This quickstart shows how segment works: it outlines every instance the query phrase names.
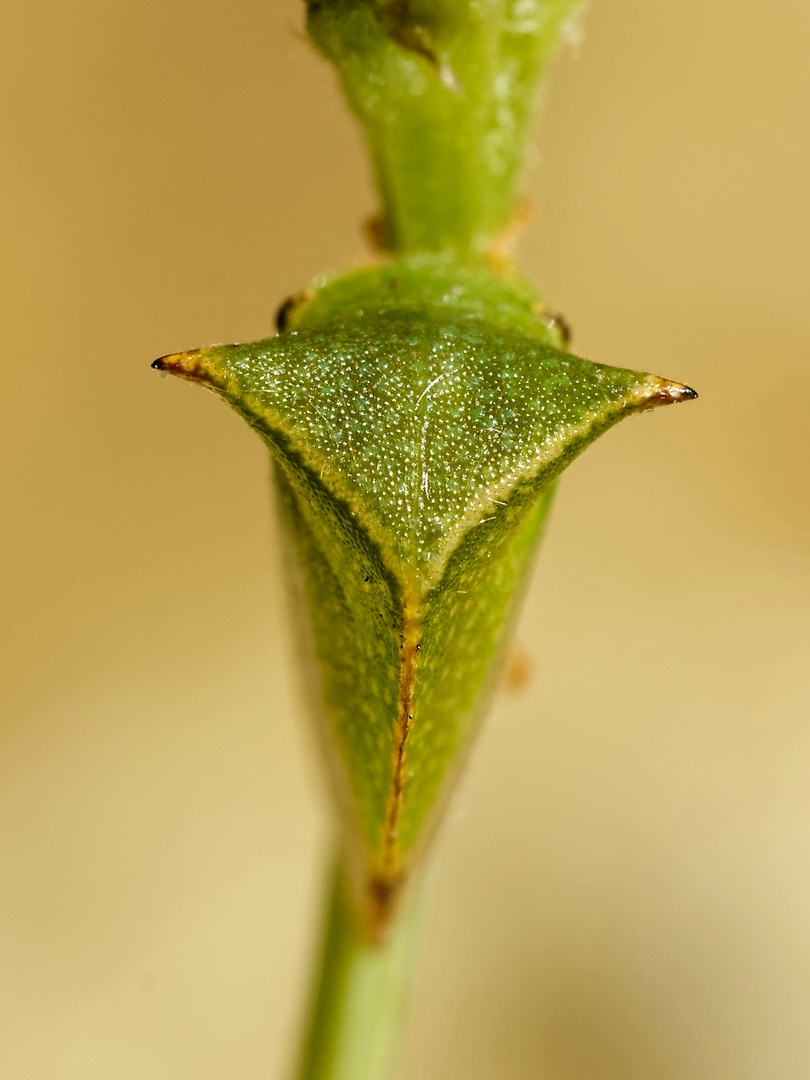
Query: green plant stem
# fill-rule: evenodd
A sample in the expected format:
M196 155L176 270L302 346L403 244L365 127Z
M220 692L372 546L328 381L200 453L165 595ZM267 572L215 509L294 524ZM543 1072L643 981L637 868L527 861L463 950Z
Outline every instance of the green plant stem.
M343 872L338 863L331 877L325 928L317 976L313 990L309 1023L296 1080L388 1080L394 1066L412 979L421 909L419 890L412 887L385 940L376 943L367 937L353 911Z
M384 206L384 243L393 253L446 252L468 262L485 256L512 222L522 173L527 128L535 104L537 84L559 40L561 29L579 5L579 0L347 0L308 0L308 33L319 49L337 66L347 100L366 133Z

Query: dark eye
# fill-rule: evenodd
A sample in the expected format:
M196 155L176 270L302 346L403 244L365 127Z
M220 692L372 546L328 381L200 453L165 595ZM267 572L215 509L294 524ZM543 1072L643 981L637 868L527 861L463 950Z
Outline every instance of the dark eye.
M279 334L284 333L288 327L290 314L296 305L296 297L290 296L281 303L276 313L275 320L276 328Z

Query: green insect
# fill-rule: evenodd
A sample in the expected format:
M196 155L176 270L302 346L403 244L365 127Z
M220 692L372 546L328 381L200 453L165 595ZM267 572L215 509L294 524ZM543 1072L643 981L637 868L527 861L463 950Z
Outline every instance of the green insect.
M320 280L279 309L278 335L256 343L196 350L164 357L153 366L213 389L244 417L270 450L286 545L291 591L312 706L337 808L340 890L334 933L352 941L346 956L385 955L407 884L418 873L494 682L559 474L591 442L625 416L696 396L687 386L648 374L592 363L567 352L567 330L503 254L502 241L513 213L536 77L576 5L562 0L506 0L387 3L376 0L321 0L308 6L310 36L338 68L349 101L367 133L384 203L384 230L390 255L382 265ZM327 949L316 1019L301 1076L383 1076L362 1062L364 1039L351 1039L335 995L351 996L357 972L347 960L338 994L331 942Z

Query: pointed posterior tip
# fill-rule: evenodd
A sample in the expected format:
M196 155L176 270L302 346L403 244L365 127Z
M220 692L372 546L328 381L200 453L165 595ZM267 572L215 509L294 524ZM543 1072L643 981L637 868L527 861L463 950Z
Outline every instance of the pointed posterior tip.
M644 401L644 407L654 407L678 403L685 400L694 399L698 397L697 391L686 385L661 378L655 377L645 386Z
M156 370L168 372L173 374L192 378L198 373L199 365L200 349L163 356L153 361L151 367Z

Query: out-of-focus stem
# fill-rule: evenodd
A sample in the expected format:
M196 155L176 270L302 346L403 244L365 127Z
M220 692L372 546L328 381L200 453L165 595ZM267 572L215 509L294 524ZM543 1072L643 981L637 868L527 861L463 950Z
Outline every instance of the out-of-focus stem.
M413 974L420 909L419 882L404 898L404 903L383 942L370 941L354 913L347 885L338 862L330 880L328 903L318 971L312 993L310 1017L296 1080L389 1080L394 1066Z

